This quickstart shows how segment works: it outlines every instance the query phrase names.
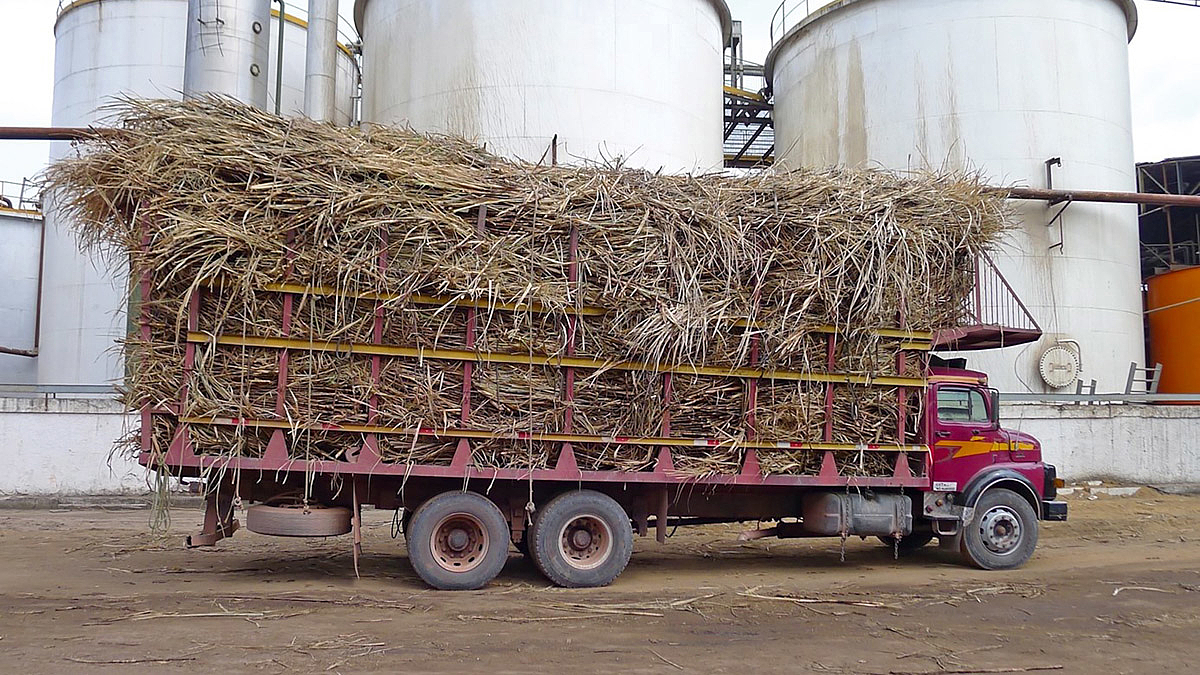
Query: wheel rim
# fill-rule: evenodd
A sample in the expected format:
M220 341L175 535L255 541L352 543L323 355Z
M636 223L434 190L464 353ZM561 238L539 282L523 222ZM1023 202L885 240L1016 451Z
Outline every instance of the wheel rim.
M490 543L486 528L480 520L471 514L463 513L455 513L442 518L433 529L430 540L430 546L435 562L443 569L451 572L464 573L473 570L483 562L489 548Z
M981 519L979 528L982 544L992 553L998 555L1008 555L1017 549L1023 538L1023 530L1020 517L1010 508L1006 506L994 506L986 512Z
M600 517L589 514L577 517L567 522L560 531L558 539L561 554L565 562L575 569L584 570L592 569L601 565L611 557L613 549L613 536L608 524Z

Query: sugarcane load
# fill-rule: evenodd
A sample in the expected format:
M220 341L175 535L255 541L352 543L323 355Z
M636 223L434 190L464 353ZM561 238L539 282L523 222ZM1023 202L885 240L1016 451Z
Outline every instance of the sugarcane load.
M1016 567L1033 555L1039 519L1065 519L1065 504L1055 501L1055 474L1034 438L999 427L997 395L982 374L931 352L1013 343L1020 335L983 319L978 288L1011 221L1003 196L971 174L834 170L671 176L608 165L546 166L504 160L464 140L386 127L351 129L275 116L216 97L186 102L124 100L111 109L113 131L98 133L48 172L51 199L75 221L82 246L128 265L131 331L123 343L128 365L123 396L142 424L123 449L160 476L203 480L209 505L204 528L190 543L208 545L235 532L234 497L247 504L247 527L263 534L323 536L358 531L361 506L400 510L411 563L437 589L479 588L500 573L511 541L555 584L601 586L614 580L629 560L634 535L697 522L779 521L747 536L879 536L899 552L939 540L984 569Z

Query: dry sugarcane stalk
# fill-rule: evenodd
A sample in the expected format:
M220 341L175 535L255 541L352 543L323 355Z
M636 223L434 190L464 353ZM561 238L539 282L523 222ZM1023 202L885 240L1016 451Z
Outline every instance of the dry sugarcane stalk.
M131 368L125 399L131 407L171 403L179 396L189 300L200 292L198 330L212 334L283 337L283 298L263 287L278 282L334 288L335 295L295 294L287 337L317 341L368 342L442 349L466 349L467 310L453 307L454 300L477 301L475 347L480 353L565 354L572 314L585 306L604 311L576 319L575 353L599 360L749 366L756 343L759 364L768 369L920 376L923 366L915 356L897 373L899 341L874 334L881 325L931 331L963 322L975 255L994 248L1011 221L1003 200L971 175L838 170L668 176L610 166L546 167L506 161L460 139L383 127L355 130L279 118L218 97L183 103L125 99L109 110L122 133L86 141L79 155L56 163L47 174L52 198L73 221L86 248L128 259L133 286L149 275L152 301L142 304L151 338L124 341ZM574 399L567 401L561 368L476 364L470 427L499 431L559 431L571 407L576 431L601 435L655 436L667 411L674 434L719 438L726 444L678 454L677 469L691 475L736 472L744 454L732 442L746 437L747 384L737 378L676 376L665 412L661 375L613 370L577 373ZM365 420L372 397L378 397L377 424L399 428L458 426L463 386L461 363L384 358L380 382L373 381L367 358L292 351L283 416L292 424ZM275 418L278 361L273 350L202 345L183 412L188 415ZM824 441L824 389L763 379L756 412L758 438ZM831 440L849 444L896 442L896 389L837 385ZM474 444L474 460L483 466L545 466L558 451L550 446L492 441ZM652 466L653 447L615 445L580 448L581 465L637 471ZM197 445L218 454L260 452L266 441L258 431L192 426ZM388 462L449 462L455 444L388 436L380 445ZM287 435L299 455L339 458L363 443L360 434L293 432ZM804 451L760 452L765 471L817 471L822 454ZM891 471L890 457L853 453L836 456L846 473ZM568 281L569 239L578 232L578 283ZM837 327L832 370L828 362L828 336L817 327ZM443 296L442 307L412 303L413 295ZM495 308L501 303L526 307L514 313ZM486 207L486 228L477 228L480 208Z

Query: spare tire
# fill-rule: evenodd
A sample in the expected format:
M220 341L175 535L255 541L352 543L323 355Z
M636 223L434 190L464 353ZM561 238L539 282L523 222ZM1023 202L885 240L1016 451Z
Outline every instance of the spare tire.
M327 507L311 505L306 508L300 505L284 506L255 505L247 508L246 523L247 530L265 535L293 537L322 537L342 535L351 532L351 509L344 507Z

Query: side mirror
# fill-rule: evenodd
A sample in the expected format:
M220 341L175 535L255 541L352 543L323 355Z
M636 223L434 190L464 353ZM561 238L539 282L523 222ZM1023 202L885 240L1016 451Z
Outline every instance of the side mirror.
M1000 428L1000 392L996 389L989 389L990 399L991 397L990 414L990 420L993 428L997 430Z

